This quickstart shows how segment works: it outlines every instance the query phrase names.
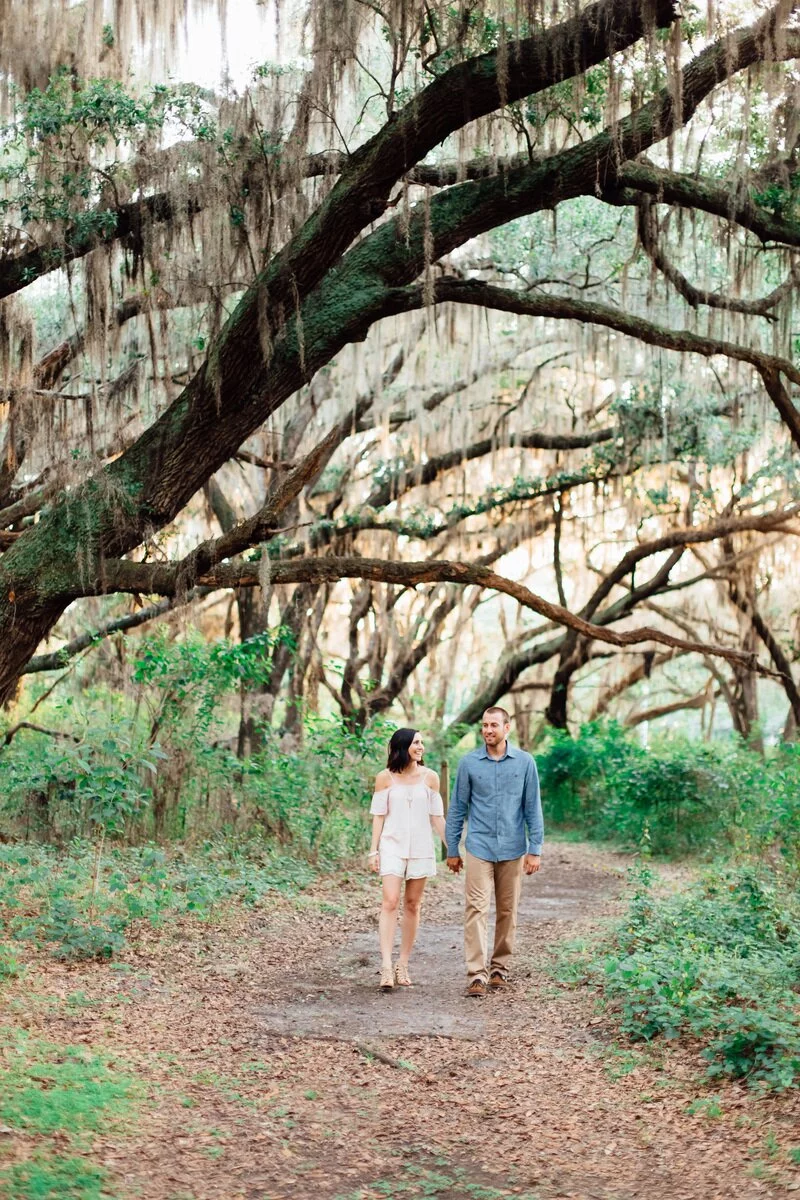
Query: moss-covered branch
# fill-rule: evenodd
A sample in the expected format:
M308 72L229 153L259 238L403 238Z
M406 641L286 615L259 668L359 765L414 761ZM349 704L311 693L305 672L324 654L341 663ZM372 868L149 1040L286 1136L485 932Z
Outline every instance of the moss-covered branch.
M766 674L773 673L761 666L753 653L705 643L691 643L651 627L618 632L591 623L534 593L530 589L487 568L466 563L436 560L421 562L395 562L376 559L325 557L282 561L270 565L270 581L275 584L296 583L328 583L347 578L365 579L403 586L445 582L477 586L510 596L524 607L588 638L617 646L638 645L651 642L723 658L747 669ZM173 587L175 583L157 565L121 563L115 571L118 590L141 590L158 593ZM202 586L255 586L262 582L258 564L232 563L221 565L201 578Z
M671 4L658 0L653 10L627 0L602 0L556 28L507 47L507 53L479 56L444 73L355 154L335 186L291 241L259 274L212 345L208 359L174 403L117 461L55 504L0 559L0 703L7 698L23 666L67 603L77 596L113 589L106 562L126 553L173 519L194 493L279 406L347 343L363 338L374 321L410 306L404 289L418 277L427 262L500 223L615 183L620 165L682 125L721 80L758 62L784 54L778 35L785 11L779 5L749 29L737 31L702 52L651 102L583 144L495 179L466 182L434 197L430 204L383 224L348 251L355 238L384 210L394 183L445 136L509 100L552 85L636 41L654 22L666 26L674 16Z

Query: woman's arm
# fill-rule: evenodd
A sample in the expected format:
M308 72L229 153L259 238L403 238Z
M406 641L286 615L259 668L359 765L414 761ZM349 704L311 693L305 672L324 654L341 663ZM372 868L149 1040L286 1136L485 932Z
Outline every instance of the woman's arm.
M378 846L385 821L385 814L373 814L372 837L371 846L368 856L368 866L374 873L379 873L380 869L380 857Z
M446 828L444 816L439 814L431 814L430 817L431 826L445 844L446 843L445 828ZM426 782L430 790L436 793L439 793L440 782L438 774L429 768L428 772Z
M368 856L368 865L373 871L378 872L380 868L378 846L385 822L388 809L388 802L385 797L381 799L377 794L386 790L391 782L391 776L387 770L383 770L376 776L373 800L373 814L371 846ZM384 811L374 811L376 807Z
M386 814L373 814L372 837L370 849L370 854L377 854L379 843L386 817Z
M440 838L446 845L446 827L444 817L440 815L431 815L430 820L433 828Z

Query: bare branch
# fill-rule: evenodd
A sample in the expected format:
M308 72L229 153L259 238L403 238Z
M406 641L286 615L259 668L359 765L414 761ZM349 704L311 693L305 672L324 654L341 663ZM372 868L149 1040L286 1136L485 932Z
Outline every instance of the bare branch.
M637 207L637 225L640 241L646 253L657 268L693 308L703 305L729 311L764 317L773 322L777 319L772 310L798 287L797 269L794 265L788 278L763 298L756 300L745 300L698 288L689 281L667 257L658 242L658 225L651 200L647 196Z
M3 747L9 745L18 732L23 729L26 729L44 734L55 739L63 739L71 741L75 743L80 743L80 737L71 733L60 730L53 730L28 721L22 721L11 727L4 735L3 740Z
M55 651L33 657L25 667L24 674L38 673L62 668L77 654L116 633L129 631L185 605L188 605L210 594L217 589L198 587L181 597L175 596L141 608L135 612L100 623L95 629L77 636Z
M589 720L593 722L606 712L613 701L643 679L648 678L654 668L659 667L679 656L682 652L666 651L659 654L646 654L642 656L642 661L616 682L610 685L602 692L590 714Z
M659 706L652 707L630 715L624 721L625 727L634 727L640 724L656 720L667 715L686 710L701 709L705 707L711 699L707 685L701 692L691 697L684 698Z
M639 317L598 303L571 298L520 293L483 282L445 279L434 283L434 297L437 302L454 302L486 307L517 314L579 321L611 328L649 344L684 353L695 353L706 358L719 355L751 364L759 371L781 372L800 386L800 370L791 361L722 339L706 337L687 330L670 330ZM424 302L423 289L416 284L395 293L407 300L407 309L421 307Z
M589 622L533 593L527 588L484 567L443 560L420 562L394 562L374 559L328 557L274 562L269 569L272 584L333 582L346 578L357 578L413 587L425 583L449 582L491 589L510 596L523 606L586 637L618 646L638 645L652 641L689 652L718 656L747 669L771 676L775 673L760 665L754 653L677 638L657 629L646 627L619 633ZM157 565L121 562L109 574L109 581L117 591L134 591L146 594L173 594L176 585L175 568L166 569ZM238 587L259 585L258 564L236 562L221 565L203 574L198 581L199 585L215 587Z
M521 434L511 434L504 440L486 438L461 448L456 448L437 456L432 456L423 463L398 473L395 477L373 490L365 502L366 506L375 509L383 508L401 492L432 483L441 473L459 466L464 462L483 457L500 448L515 448L567 450L592 446L612 440L615 431L610 426L586 434L568 435L548 434L538 431Z

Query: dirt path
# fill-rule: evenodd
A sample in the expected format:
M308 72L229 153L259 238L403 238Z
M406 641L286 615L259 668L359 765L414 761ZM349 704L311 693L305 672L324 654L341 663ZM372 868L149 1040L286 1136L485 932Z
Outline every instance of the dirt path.
M272 1003L258 1010L257 1018L269 1033L318 1038L332 1037L345 1040L444 1037L477 1042L492 1034L500 1012L497 1007L463 998L464 983L461 886L457 880L441 877L428 889L425 916L413 958L414 989L398 989L389 997L377 992L376 936L372 913L369 928L354 931L341 946L331 946L323 956L307 963L299 988L279 991ZM557 851L558 857L538 879L526 879L520 906L520 942L530 950L531 938L552 937L593 911L599 899L616 890L619 880L618 870L606 871L569 865L569 858Z
M625 860L583 846L552 846L541 875L524 883L514 994L465 1000L461 948L461 882L441 875L429 888L413 973L415 987L384 996L377 992L377 884L360 878L321 884L298 903L285 902L212 928L188 924L139 944L127 970L51 968L46 979L50 996L80 991L88 1001L77 1013L45 1004L29 1018L35 1031L55 1039L90 1042L134 1066L150 1085L137 1131L107 1134L95 1142L94 1155L118 1183L117 1196L142 1200L363 1200L420 1196L459 1200L587 1198L593 1200L721 1200L792 1196L800 1185L773 1147L797 1141L797 1098L759 1099L737 1084L711 1088L699 1083L699 1061L688 1052L645 1055L617 1046L586 989L558 987L549 971L558 942L584 935L617 908Z

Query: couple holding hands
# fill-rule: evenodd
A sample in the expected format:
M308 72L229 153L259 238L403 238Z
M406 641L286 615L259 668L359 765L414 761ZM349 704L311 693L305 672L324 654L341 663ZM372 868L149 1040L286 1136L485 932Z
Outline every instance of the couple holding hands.
M368 858L371 869L382 876L383 895L379 921L382 992L410 985L409 960L418 929L425 881L436 873L433 829L447 845L447 867L457 875L464 865L459 849L464 823L467 819L464 936L468 996L476 997L508 986L508 964L513 951L522 874L539 871L543 826L537 769L532 755L509 744L510 718L504 709L492 706L483 713L481 732L484 744L461 759L445 823L438 774L423 765L424 744L419 730L398 729L390 739L387 767L377 775L370 811L373 816L372 843ZM401 888L406 881L399 958L393 966L392 956ZM492 889L496 907L495 937L491 957L487 960L487 928Z

